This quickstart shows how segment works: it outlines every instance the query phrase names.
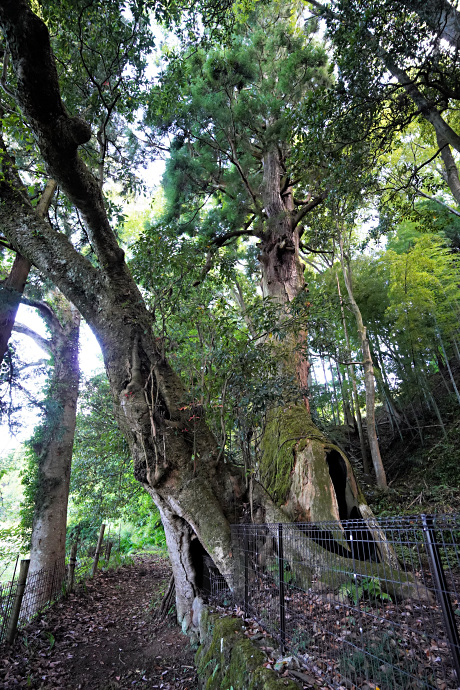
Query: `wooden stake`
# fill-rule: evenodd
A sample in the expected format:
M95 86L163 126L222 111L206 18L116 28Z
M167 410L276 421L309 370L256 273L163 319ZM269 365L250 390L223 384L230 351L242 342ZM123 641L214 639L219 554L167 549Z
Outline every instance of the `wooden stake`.
M100 530L99 536L97 544L96 551L94 559L92 573L92 577L94 577L96 573L98 565L99 558L103 540L105 528L106 524L102 524Z
M72 591L74 586L74 578L76 563L76 559L78 543L77 539L73 544L71 550L69 562L69 572L68 585L69 591Z
M111 551L113 547L113 543L112 541L108 541L106 549L106 552L105 557L107 565L108 565L110 559Z
M25 589L30 562L30 559L23 559L20 563L20 567L15 598L13 604L7 632L6 639L9 644L13 643L16 634L20 611Z

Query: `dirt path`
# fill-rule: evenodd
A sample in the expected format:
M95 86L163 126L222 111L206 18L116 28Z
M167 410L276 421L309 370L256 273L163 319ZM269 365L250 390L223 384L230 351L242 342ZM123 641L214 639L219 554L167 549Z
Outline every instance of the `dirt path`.
M33 688L43 690L113 690L132 688L161 688L165 690L191 690L197 687L192 651L187 638L183 636L172 615L160 625L156 623L154 613L166 588L170 573L168 563L155 555L136 558L135 565L100 574L76 592L60 602L21 632L18 641L11 650L2 646L0 650L0 688Z

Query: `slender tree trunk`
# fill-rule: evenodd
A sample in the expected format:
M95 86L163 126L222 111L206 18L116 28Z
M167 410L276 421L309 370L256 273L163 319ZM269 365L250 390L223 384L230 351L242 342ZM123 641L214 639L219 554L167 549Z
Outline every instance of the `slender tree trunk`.
M369 476L371 473L371 469L369 463L367 450L364 433L361 413L360 408L358 391L355 372L353 364L348 365L352 384L352 389L355 406L357 426L364 472ZM343 303L338 274L336 272L337 287L341 310L342 320L347 350L346 355L350 361L351 359L351 350Z
M354 314L356 321L358 333L361 343L363 358L364 377L366 394L366 417L367 431L372 460L376 476L377 484L380 489L387 489L387 483L386 476L381 457L375 422L375 391L373 366L367 334L359 307L354 298L349 267L345 263L342 234L340 232L340 249L342 269L345 283L347 290L351 308Z
M339 399L338 398L337 391L335 383L334 372L332 366L330 357L328 358L329 368L330 372L334 398L337 410L337 415L338 424L339 426L341 422L340 415Z
M450 365L449 361L444 345L441 335L438 330L437 333L441 348L449 375L452 385L454 391L458 402L460 405L460 396L453 374Z
M329 391L329 387L325 365L324 358L321 358L322 370L325 383L324 382L325 391L327 396L330 400L330 405L332 417L334 424L337 425L337 421L335 415L335 410L333 396Z
M377 357L371 347L371 355L375 363L375 367L377 371L376 378L382 400L384 401L388 415L393 435L394 435L395 426L402 441L403 439L398 419L398 415L394 407L391 396L387 390L384 371L382 369L383 363L383 359L381 355L378 340L377 338Z
M352 410L350 404L348 392L346 386L346 382L342 376L339 365L340 364L336 363L337 376L342 395L343 406L344 416L344 423L349 427L355 429L355 424L356 424Z

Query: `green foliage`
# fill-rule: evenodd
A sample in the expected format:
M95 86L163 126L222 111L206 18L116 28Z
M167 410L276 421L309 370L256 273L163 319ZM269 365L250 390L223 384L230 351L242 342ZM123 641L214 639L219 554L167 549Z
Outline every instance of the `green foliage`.
M374 577L367 577L359 579L358 581L351 580L349 583L343 583L339 589L339 597L343 598L348 597L356 604L363 600L386 602L391 603L392 599L390 595L382 591L379 578Z
M125 440L119 430L114 417L108 381L105 374L99 374L84 382L81 388L74 447L70 489L70 513L73 522L87 521L91 524L99 524L105 520L128 516L132 506L143 492L133 477L130 456Z
M125 441L119 430L114 416L108 381L105 374L98 374L85 382L81 390L77 421L70 487L68 543L72 543L77 535L81 542L94 547L101 522L125 523L120 544L122 552L152 547L164 548L164 532L151 499L134 478L132 468L132 461Z

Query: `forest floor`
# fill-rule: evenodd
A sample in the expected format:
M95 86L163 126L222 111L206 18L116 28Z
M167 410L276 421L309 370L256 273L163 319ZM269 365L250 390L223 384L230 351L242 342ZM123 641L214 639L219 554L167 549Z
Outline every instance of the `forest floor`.
M153 554L136 556L134 564L101 573L55 605L26 627L20 630L17 641L11 649L3 644L0 653L0 689L31 688L38 690L114 690L132 688L157 688L165 690L191 690L197 687L193 652L187 637L182 634L172 614L159 624L155 615L167 586L171 569L165 559Z

